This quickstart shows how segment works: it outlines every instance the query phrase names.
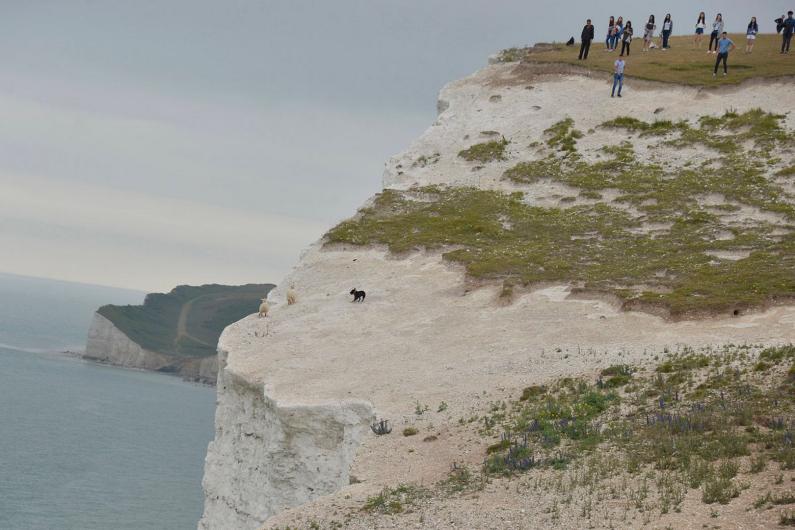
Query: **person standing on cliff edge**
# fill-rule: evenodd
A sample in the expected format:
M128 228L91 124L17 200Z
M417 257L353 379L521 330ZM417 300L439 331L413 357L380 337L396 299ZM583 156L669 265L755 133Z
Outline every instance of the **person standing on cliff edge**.
M727 63L729 52L735 49L735 44L728 38L727 33L724 31L717 44L718 48L718 54L713 73L713 78L717 75L719 64L723 61L724 76L728 74Z
M623 86L624 73L625 65L625 61L620 57L615 61L614 66L613 85L612 90L611 97L615 97L616 93L616 88L618 85L618 92L617 96L620 98L622 97L621 93Z
M595 34L594 31L594 27L591 22L591 19L587 19L586 25L584 27L581 34L581 45L578 59L581 60L587 59L590 46L591 42L594 38Z

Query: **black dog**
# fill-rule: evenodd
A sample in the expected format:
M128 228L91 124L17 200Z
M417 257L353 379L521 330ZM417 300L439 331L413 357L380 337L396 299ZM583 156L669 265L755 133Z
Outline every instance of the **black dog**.
M359 291L355 289L357 288L353 288L350 292L350 294L354 296L353 302L363 302L365 299L366 294L365 291Z

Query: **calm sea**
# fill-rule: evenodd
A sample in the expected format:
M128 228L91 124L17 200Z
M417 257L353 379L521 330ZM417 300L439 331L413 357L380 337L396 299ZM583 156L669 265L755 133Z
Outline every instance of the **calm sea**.
M59 309L73 308L67 316L48 315L50 322L26 310L12 310L19 296L7 285L15 280L0 276L0 343L13 344L15 348L0 346L0 529L195 529L202 510L201 479L206 448L213 435L214 389L183 382L176 377L101 366L54 354L32 351L72 347L86 332L81 327L91 316L83 314L93 301L79 295L80 286L43 285L52 299L65 290L71 298L57 302ZM124 303L140 295L128 292L108 292L106 302ZM29 295L32 288L29 279L23 279ZM89 299L98 293L88 288Z

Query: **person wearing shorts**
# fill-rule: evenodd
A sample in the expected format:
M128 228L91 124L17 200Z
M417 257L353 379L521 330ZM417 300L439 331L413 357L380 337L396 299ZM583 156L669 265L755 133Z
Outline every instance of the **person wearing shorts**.
M745 53L751 53L753 49L755 42L756 36L758 32L758 25L755 17L751 17L751 19L748 25L746 34L747 40Z
M694 44L694 48L700 48L700 43L703 38L704 30L706 26L705 19L705 13L701 12L698 17L698 18L695 30Z

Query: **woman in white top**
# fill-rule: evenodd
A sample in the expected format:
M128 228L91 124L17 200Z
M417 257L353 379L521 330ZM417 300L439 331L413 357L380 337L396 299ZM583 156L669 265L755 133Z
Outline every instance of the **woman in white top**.
M758 25L756 19L756 17L752 17L747 27L747 43L745 53L751 53L753 49L755 42L756 36L758 32Z
M698 17L697 23L695 29L694 48L699 48L702 40L706 25L705 20L705 13L701 12Z
M648 51L651 46L653 39L654 32L656 28L655 19L654 15L650 15L649 19L644 29L644 43L642 51Z
M673 29L673 24L672 19L670 14L667 14L664 20L662 25L661 40L661 49L665 50L669 49L669 39L672 33Z

